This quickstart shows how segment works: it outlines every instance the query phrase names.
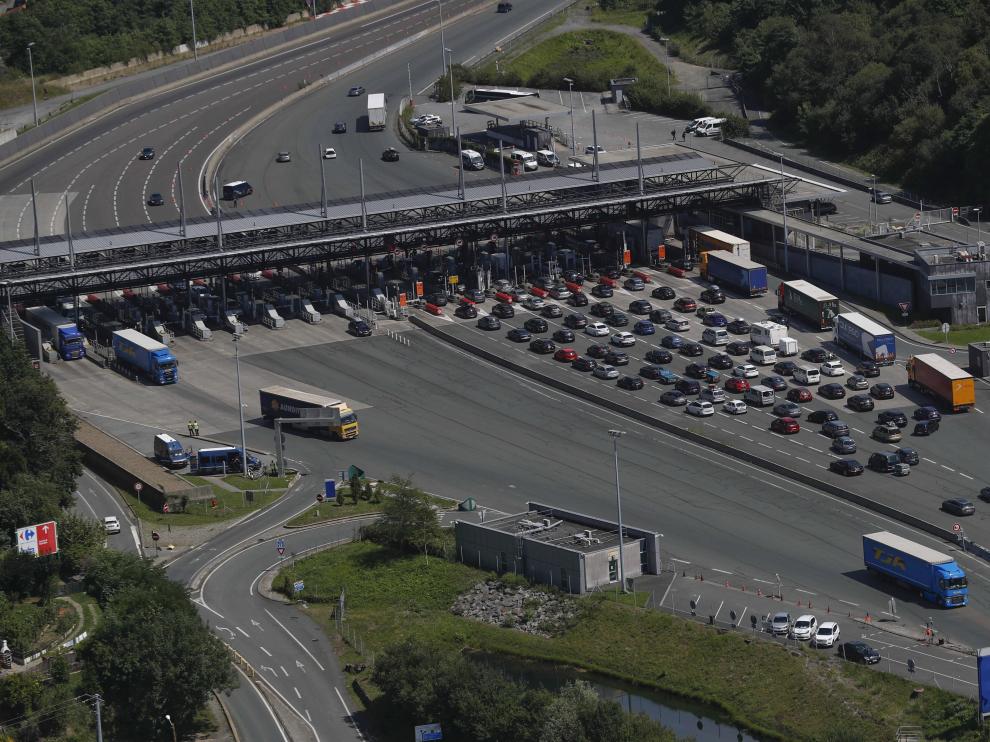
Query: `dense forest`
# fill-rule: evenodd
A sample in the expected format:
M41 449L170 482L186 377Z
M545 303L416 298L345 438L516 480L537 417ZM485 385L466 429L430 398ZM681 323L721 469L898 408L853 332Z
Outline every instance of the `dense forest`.
M29 68L27 46L33 42L32 54L36 73L72 73L161 52L169 53L180 44L191 44L192 36L189 0L28 0L25 11L0 15L0 55L4 64L27 73ZM255 24L271 27L282 26L289 14L305 10L310 6L306 0L194 0L197 38L201 42L233 30ZM335 0L317 0L317 12L336 4Z
M823 155L846 160L889 181L901 182L906 190L956 204L980 204L985 197L984 177L990 166L990 4L982 0L657 0L648 24L653 35L667 34L723 51L742 74L747 92L772 114L771 125L781 133L801 140ZM602 5L623 5L623 0L602 0Z

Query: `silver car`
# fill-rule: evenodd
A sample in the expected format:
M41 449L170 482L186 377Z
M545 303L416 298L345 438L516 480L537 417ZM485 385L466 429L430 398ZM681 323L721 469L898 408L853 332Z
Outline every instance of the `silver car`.
M673 317L665 323L666 329L676 332L686 331L690 329L690 324L688 320L677 317Z
M619 377L619 373L617 369L610 365L601 364L596 367L593 372L594 376L601 379L611 380Z
M287 163L291 161L291 156L290 152L285 151L277 153L276 162L281 163Z

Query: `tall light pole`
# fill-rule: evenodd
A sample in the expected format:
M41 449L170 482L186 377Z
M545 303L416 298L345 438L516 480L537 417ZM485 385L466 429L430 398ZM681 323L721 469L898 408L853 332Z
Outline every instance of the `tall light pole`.
M177 742L177 735L175 727L173 723L169 714L165 714L164 718L170 725L172 732L173 742Z
M441 76L446 72L446 64L444 30L442 11L442 0L435 0L438 4L441 52L441 61L442 65L441 70Z
M978 234L977 243L981 242L981 226L980 219L981 215L982 207L971 209L977 214L977 224Z
M670 97L671 93L671 78L669 62L669 53L668 46L670 39L666 37L661 37L659 41L664 44L665 56L665 65L667 69L667 96Z
M615 473L617 508L619 539L619 572L621 588L623 593L627 592L625 580L624 563L623 550L624 552L624 532L622 522L621 499L621 493L619 479L619 468L617 444L620 437L625 435L625 431L613 430L607 431L613 442L614 465Z
M875 216L875 211L876 207L875 203L876 197L876 175L871 173L870 178L871 178L870 205L869 209L871 226L870 228L871 234L873 230L873 225L876 221Z
M194 7L194 0L189 0L190 11L193 43L194 60L198 60L198 47L196 29Z
M451 127L451 131L452 135L456 131L455 110L455 101L452 56L452 49L446 48L443 50L449 55L447 69L449 77L450 87Z
M779 153L780 163L781 187L782 209L783 235L784 247L784 252L785 272L789 274L789 259L787 231L786 196L786 186L784 176L784 171L783 154Z
M30 42L27 46L27 50L29 58L29 67L31 79L33 104L34 122L35 127L37 127L39 122L38 115L35 79L33 69L33 63L32 48L35 44L35 42Z
M573 96L573 87L574 79L564 77L563 81L569 84L569 103L570 113L571 135L571 143L572 155L576 155L576 144L574 130L574 119Z
M239 357L238 346L241 335L235 333L232 339L234 344L235 354L235 369L237 388L238 405L241 441L242 447L241 457L242 463L242 474L246 479L247 475L247 456L243 408L241 386L239 372Z

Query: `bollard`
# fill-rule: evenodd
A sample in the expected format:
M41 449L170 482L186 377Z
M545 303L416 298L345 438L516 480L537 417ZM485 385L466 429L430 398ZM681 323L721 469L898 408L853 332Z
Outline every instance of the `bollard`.
M796 607L800 608L801 606L801 602L800 598L797 602Z
M704 577L702 572L700 576L700 581L704 582Z

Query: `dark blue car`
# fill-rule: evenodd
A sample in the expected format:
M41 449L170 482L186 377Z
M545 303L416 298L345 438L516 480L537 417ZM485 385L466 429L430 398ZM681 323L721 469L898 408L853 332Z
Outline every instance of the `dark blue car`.
M726 327L728 323L726 318L721 314L716 312L706 315L703 320L703 324L710 327Z
M634 333L640 335L650 335L655 334L655 326L651 321L645 320L640 320L635 323L633 330Z
M531 336L530 332L522 328L512 328L507 334L508 339L519 343L531 341Z
M662 346L669 349L678 349L685 343L684 339L677 335L666 335L661 341Z

